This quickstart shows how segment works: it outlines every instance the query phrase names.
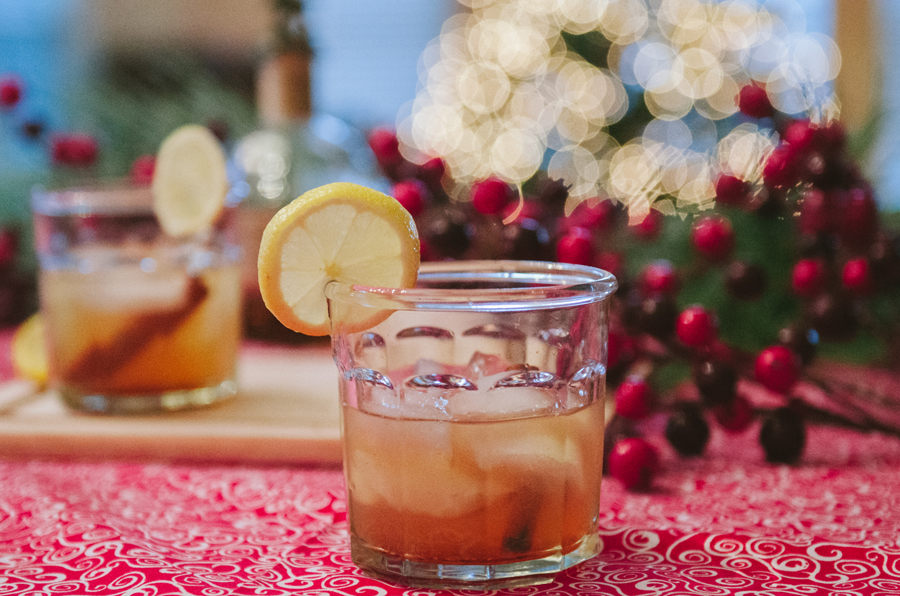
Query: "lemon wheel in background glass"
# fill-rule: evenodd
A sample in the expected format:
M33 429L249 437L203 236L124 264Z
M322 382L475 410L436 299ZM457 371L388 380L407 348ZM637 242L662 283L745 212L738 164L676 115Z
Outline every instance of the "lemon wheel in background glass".
M158 151L152 183L155 214L165 233L175 237L186 236L200 232L211 226L223 209L228 189L226 158L220 143L208 128L198 125L185 125L175 130L166 137Z

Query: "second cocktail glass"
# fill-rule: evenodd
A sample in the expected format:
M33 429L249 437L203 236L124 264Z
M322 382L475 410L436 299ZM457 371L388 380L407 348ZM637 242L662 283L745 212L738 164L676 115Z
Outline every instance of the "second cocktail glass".
M212 229L185 238L172 238L163 232L153 212L151 189L125 186L99 186L52 191L36 190L32 197L36 246L40 264L40 300L46 329L51 382L66 403L77 410L108 413L144 413L205 405L233 396L236 391L235 373L240 336L239 248L236 241L233 208L226 208Z

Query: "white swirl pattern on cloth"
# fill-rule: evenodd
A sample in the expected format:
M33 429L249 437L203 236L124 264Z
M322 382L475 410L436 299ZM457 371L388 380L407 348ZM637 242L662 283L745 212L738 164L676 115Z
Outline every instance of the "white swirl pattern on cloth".
M246 596L310 595L423 596L433 591L394 586L363 576L350 561L342 473L335 469L76 462L0 461L0 594L68 594ZM652 493L625 493L615 481L605 482L601 519L602 555L558 577L549 585L494 592L500 594L567 596L597 594L633 595L826 594L897 594L900 590L900 513L892 504L900 489L900 438L843 429L814 427L803 464L796 467L762 465L754 429L737 438L714 434L708 457L680 461L662 444L666 468Z

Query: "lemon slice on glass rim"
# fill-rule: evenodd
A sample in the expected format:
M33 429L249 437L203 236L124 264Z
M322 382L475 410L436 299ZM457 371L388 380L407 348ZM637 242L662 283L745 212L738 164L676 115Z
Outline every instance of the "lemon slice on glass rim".
M378 191L352 183L332 183L308 191L280 210L267 225L262 238L258 261L260 291L267 307L283 325L295 331L314 336L328 335L331 330L324 287L331 281L374 287L409 288L415 285L420 258L418 234L412 217L397 200ZM358 319L342 321L348 331L366 329L382 320L391 313L362 309Z
M166 137L157 154L152 186L154 211L164 231L171 236L179 237L192 235L208 228L217 219L223 208L228 190L228 183L225 154L218 140L207 127L192 124L179 127Z

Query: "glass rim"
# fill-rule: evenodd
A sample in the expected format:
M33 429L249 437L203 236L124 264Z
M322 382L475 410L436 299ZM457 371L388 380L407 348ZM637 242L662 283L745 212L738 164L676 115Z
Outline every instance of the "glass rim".
M374 287L331 281L326 286L325 291L327 299L349 302L359 306L405 310L437 310L516 311L571 307L606 300L619 287L616 279L610 272L594 267L562 263L537 261L487 260L473 261L422 262L417 283L477 283L489 286L469 288L418 287L406 289Z
M81 184L65 187L55 187L47 188L41 185L34 186L31 190L30 202L32 211L47 215L71 215L101 213L110 214L121 214L142 213L152 210L153 197L150 185L134 185L126 179L85 181Z

